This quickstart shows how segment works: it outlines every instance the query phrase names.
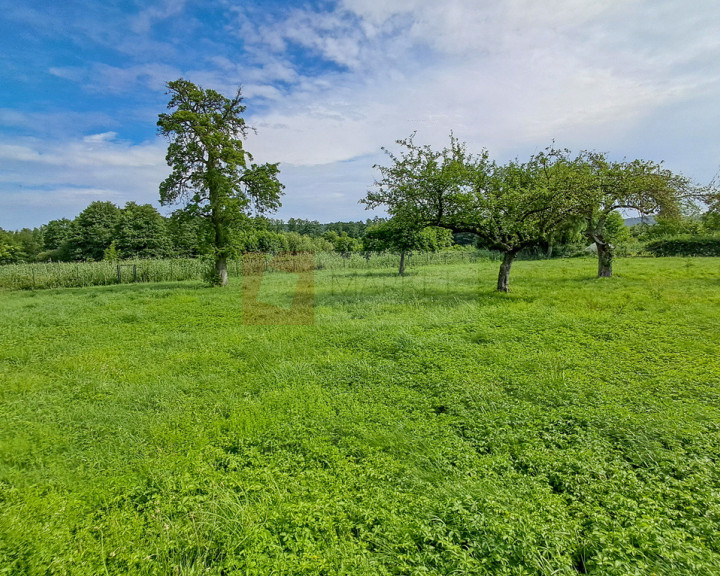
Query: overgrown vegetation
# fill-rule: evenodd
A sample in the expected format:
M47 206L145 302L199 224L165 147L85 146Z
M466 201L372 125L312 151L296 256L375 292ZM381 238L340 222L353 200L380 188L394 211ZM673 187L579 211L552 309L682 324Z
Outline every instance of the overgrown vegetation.
M720 236L712 236L708 237L696 236L676 236L667 238L650 241L646 246L646 250L650 253L657 256L720 256Z
M510 295L491 290L497 264L487 261L412 269L402 278L393 268L324 270L317 272L315 326L243 326L239 281L223 291L208 290L197 282L0 293L0 574L291 574L664 575L714 576L720 569L720 397L720 341L720 270L715 259L622 259L612 279L595 280L592 259L525 261L515 265L516 287ZM282 301L283 274L268 275L262 298Z
M107 259L99 262L67 263L44 263L14 264L0 267L0 289L15 290L29 290L55 288L71 288L129 283L172 282L204 279L210 264L202 259L186 259L156 260L145 259L116 261ZM357 253L343 254L332 252L319 252L314 255L317 270L354 269L366 269L387 266L397 266L400 257L392 253ZM453 250L453 251L413 253L406 256L408 265L413 267L494 259L496 255L486 250ZM240 276L242 269L242 259L228 260L228 274L232 277ZM260 256L271 262L274 253L259 252ZM272 273L272 266L267 268Z

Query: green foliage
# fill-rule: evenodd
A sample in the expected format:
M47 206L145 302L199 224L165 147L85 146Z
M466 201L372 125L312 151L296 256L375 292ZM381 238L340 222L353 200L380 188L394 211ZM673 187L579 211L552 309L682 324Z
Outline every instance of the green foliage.
M282 231L286 231L296 233L302 235L307 235L315 237L322 236L324 226L316 220L312 221L304 219L300 219L290 218L286 225L282 226Z
M241 115L245 111L240 90L232 100L212 90L205 90L183 79L167 83L168 93L171 97L168 107L173 112L160 114L157 122L160 133L168 138L167 164L173 169L169 177L160 184L160 198L163 205L182 202L190 214L203 218L209 225L210 233L202 236L205 241L205 251L213 253L218 271L223 269L226 259L234 254L233 233L246 225L248 215L253 212L260 215L276 210L280 205L283 186L278 179L278 164L247 164L253 158L242 146L248 129Z
M591 260L522 262L517 290L509 296L484 289L496 272L492 261L421 268L403 279L386 270L323 270L316 275L316 326L243 326L240 283L218 293L197 285L141 285L0 294L0 420L0 574L106 574L269 574L328 575L473 574L477 575L714 576L720 568L719 505L720 412L715 383L720 380L716 260L623 259L617 278L601 283L591 278ZM282 274L268 277L267 296L276 296Z
M47 223L43 228L43 247L45 251L52 251L57 250L61 247L68 237L72 229L72 221L66 218L55 220L53 220Z
M166 225L172 252L177 257L194 257L202 254L202 246L201 237L205 221L201 218L192 214L190 211L180 209L174 211L167 220Z
M120 212L115 234L114 241L117 245L117 249L123 258L161 258L170 254L170 242L168 236L166 221L151 204L138 205L134 202L128 202Z
M704 230L711 232L720 232L720 211L708 211L701 216L701 221L703 225Z
M703 222L700 218L688 217L674 217L670 218L662 216L658 216L653 224L640 226L638 237L642 240L647 241L681 235L702 235L706 232Z
M600 276L611 276L614 243L627 241L629 237L617 209L632 209L644 214L660 214L668 218L677 218L686 203L700 194L700 189L683 176L674 174L657 163L641 160L614 162L601 153L583 151L573 158L568 150L549 149L531 156L527 162L516 160L501 164L491 160L486 150L474 157L451 134L450 145L439 152L414 144L413 137L398 141L402 151L397 155L385 150L391 161L389 166L377 166L381 176L363 201L370 208L384 206L399 225L414 231L431 224L448 228L455 233L470 233L478 237L478 246L499 251L505 254L498 279L498 290L507 291L511 265L516 255L522 251L542 249L549 253L556 243L574 243L581 232L597 246Z
M414 134L408 138L396 141L401 153L397 154L383 148L390 161L388 166L375 165L381 176L361 202L369 208L386 207L389 213L398 224L417 229L433 225L448 225L449 219L467 206L467 192L471 189L472 167L476 172L488 163L488 153L484 151L476 157L468 153L464 144L460 142L451 134L449 146L437 151L426 145L422 146L414 143Z
M482 246L515 255L521 250L542 245L548 242L557 229L572 215L574 207L568 194L571 187L567 181L567 163L564 157L550 153L533 155L528 162L510 161L503 165L492 162L483 162L472 165L472 190L449 221L454 229L472 232L478 236Z
M337 233L335 230L328 230L323 236L324 240L333 246L334 251L347 257L354 252L358 252L362 250L362 242L356 238L352 237L346 232Z
M41 229L31 229L25 228L19 231L5 231L0 228L0 264L5 264L23 262L31 262L35 260L42 249L43 243L43 233Z
M103 260L104 252L110 245L114 238L116 229L120 219L120 209L111 202L103 201L94 201L75 218L64 242L68 244L69 257L74 260Z
M683 235L685 236L669 237L654 240L645 244L645 250L649 253L655 256L720 256L720 236L697 236Z
M9 264L17 262L17 247L11 239L11 236L0 228L0 264Z
M467 152L466 147L451 135L449 146L438 152L427 146L416 145L411 137L397 142L402 149L398 156L386 150L391 162L389 166L377 166L381 177L363 201L369 208L385 206L395 222L409 230L418 230L429 225L444 227L454 232L472 233L478 237L478 245L505 254L497 284L498 290L507 291L512 261L520 251L548 244L555 233L577 211L573 193L575 186L571 164L564 155L553 151L532 156L528 162L511 161L501 165L490 159L486 150L475 156Z
M366 230L363 239L363 250L367 252L378 252L389 251L398 253L418 251L425 252L434 252L452 246L453 242L452 232L444 228L436 227L426 227L420 230L415 230L401 224L394 219L369 226Z
M627 242L631 240L631 236L630 229L625 224L624 219L620 213L616 211L613 211L608 214L604 224L604 231L605 237L610 243L614 245Z
M112 241L110 245L104 252L104 256L103 260L108 262L115 263L119 260L119 255L116 246L116 242Z
M619 209L633 210L643 215L654 214L663 216L668 219L675 219L681 216L683 204L697 192L697 187L682 175L675 174L658 163L639 159L619 162L608 159L606 154L584 151L570 161L572 168L571 180L578 214L585 222L585 236L596 245L599 261L599 276L611 276L614 253L612 215Z

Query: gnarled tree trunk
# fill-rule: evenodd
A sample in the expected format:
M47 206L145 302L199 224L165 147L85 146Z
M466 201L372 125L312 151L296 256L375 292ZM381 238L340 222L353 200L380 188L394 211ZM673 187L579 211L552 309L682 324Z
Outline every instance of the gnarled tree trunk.
M215 269L217 281L219 286L226 286L228 282L227 264L227 260L225 256L220 256L218 255L215 260Z
M608 242L603 242L596 239L595 242L598 255L598 277L612 277L613 246Z
M406 253L405 251L401 251L400 255L399 274L401 276L403 276L405 272L405 261Z
M512 264L517 253L516 251L505 252L500 268L497 286L497 291L509 292L509 278Z

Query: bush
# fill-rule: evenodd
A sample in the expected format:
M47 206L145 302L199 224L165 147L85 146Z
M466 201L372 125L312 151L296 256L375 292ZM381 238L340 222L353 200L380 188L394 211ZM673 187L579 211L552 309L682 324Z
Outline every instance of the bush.
M692 236L686 235L672 237L651 241L646 245L645 250L649 253L655 256L720 256L720 236Z

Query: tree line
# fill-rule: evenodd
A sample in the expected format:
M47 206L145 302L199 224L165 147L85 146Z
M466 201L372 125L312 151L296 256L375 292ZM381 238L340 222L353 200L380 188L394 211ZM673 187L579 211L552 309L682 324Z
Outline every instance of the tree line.
M640 159L615 161L602 152L582 151L576 154L552 147L532 155L525 162L517 159L502 163L492 159L486 149L474 154L451 134L449 145L439 151L416 143L413 135L397 142L399 153L384 149L389 159L388 165L376 167L381 175L362 202L369 208L385 207L391 217L390 223L405 234L431 226L443 227L454 232L474 233L484 245L503 254L497 285L498 291L508 291L511 266L521 250L550 244L569 232L579 233L594 246L598 257L598 277L611 277L615 247L613 233L619 210L631 210L641 214L655 214L666 223L680 220L684 209L700 198L712 201L713 191L696 185L684 176L672 172L659 163Z
M443 249L460 240L502 253L497 290L508 291L511 266L519 253L531 249L546 249L582 238L594 246L598 257L598 276L611 276L616 244L626 232L620 211L634 211L642 215L653 215L667 228L679 225L687 208L700 199L710 207L702 222L704 229L719 228L720 194L712 186L701 188L682 175L671 172L660 163L641 159L616 161L597 151L572 152L551 147L522 161L497 162L486 149L473 153L451 133L449 145L439 150L415 143L415 135L397 141L398 153L384 148L389 164L374 166L380 175L361 202L368 208L385 208L390 218L356 222L321 224L316 221L290 219L287 223L267 217L280 207L283 190L277 163L256 164L243 144L249 128L244 122L241 90L232 99L182 79L168 83L169 112L158 115L158 132L169 140L166 160L172 171L159 187L161 205L181 204L167 219L151 206L130 202L122 209L109 202L92 202L75 220L55 220L40 229L9 233L0 231L0 264L20 260L88 260L209 255L213 262L212 282L221 286L227 283L227 259L245 251L335 251L345 255L355 252L392 251L400 254L400 275L404 272L405 255L410 251Z
M109 201L96 201L91 203L74 219L57 219L37 228L14 231L0 230L0 264L55 261L56 262L199 257L207 254L212 238L212 231L204 218L179 210L165 218L153 205L128 202L122 209ZM233 228L230 232L237 253L253 251L277 253L284 252L335 252L345 256L356 253L395 251L395 246L381 240L377 233L384 226L384 219L378 218L356 221L321 223L317 221L291 218L287 221L257 217L245 219L242 226ZM428 229L422 235L422 242L413 246L413 250L434 251L454 245L453 238L447 231Z
M553 147L532 155L526 162L518 159L503 163L491 159L487 149L475 154L451 134L449 146L439 150L414 143L414 135L398 142L399 154L383 148L389 158L389 165L375 167L381 175L362 201L368 208L385 208L391 219L368 236L378 246L391 247L403 254L419 245L428 230L446 230L452 233L475 235L484 246L504 254L496 289L508 292L511 264L521 251L552 243L569 230L579 231L597 248L599 277L611 276L614 253L611 225L618 210L632 210L671 219L681 216L683 204L701 197L717 205L716 197L656 162L639 159L616 161L601 153L586 150L576 154ZM190 213L201 214L214 231L211 246L214 257L217 284L223 285L227 282L226 261L236 246L231 240L232 230L254 214L273 212L279 205L284 188L278 179L278 164L254 165L252 156L242 145L247 128L241 115L244 110L240 89L231 99L182 79L168 83L170 113L161 113L158 122L160 133L169 139L167 162L173 173L159 186L162 204L181 202Z

